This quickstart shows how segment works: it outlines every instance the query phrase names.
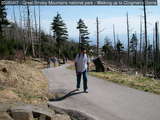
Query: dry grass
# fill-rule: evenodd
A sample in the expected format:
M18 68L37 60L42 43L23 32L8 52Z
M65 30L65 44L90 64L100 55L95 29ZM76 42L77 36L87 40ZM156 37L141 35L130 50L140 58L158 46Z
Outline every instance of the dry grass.
M102 73L102 72L99 73L95 72L91 72L90 75L98 77L109 81L123 85L128 86L132 88L134 88L148 92L157 93L155 94L160 94L160 81L158 80L157 80L150 78L144 77L140 75L130 75L122 73L112 72L106 72Z
M32 60L26 61L27 62L21 64L17 62L11 61L1 60L0 63L0 102L17 101L21 101L29 103L39 103L43 102L47 100L48 86L48 82L46 78L43 75L41 71L41 68L43 68L43 64L39 63L40 62L30 61ZM13 97L10 97L11 96Z

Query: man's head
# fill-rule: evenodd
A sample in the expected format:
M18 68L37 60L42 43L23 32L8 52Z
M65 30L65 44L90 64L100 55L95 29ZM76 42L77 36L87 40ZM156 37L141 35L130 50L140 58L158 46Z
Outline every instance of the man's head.
M86 49L82 47L80 50L81 53L85 54L86 53Z

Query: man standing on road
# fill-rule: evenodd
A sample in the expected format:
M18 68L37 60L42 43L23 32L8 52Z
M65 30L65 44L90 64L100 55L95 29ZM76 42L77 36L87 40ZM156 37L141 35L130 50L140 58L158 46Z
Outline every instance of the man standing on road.
M87 88L88 90L87 81L87 73L89 69L89 59L86 53L86 50L83 48L81 48L79 55L78 53L75 59L75 67L77 78L77 90L79 90L81 81L81 75L83 75L83 88L85 93L88 93Z

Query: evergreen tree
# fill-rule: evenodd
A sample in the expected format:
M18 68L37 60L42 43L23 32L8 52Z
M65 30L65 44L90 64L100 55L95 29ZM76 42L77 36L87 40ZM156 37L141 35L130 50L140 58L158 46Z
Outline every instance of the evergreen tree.
M7 17L6 8L5 10L5 5L1 3L5 2L3 1L5 0L1 0L0 3L0 38L2 38L3 28L5 26L9 24L9 23L6 17Z
M1 0L0 3L0 57L3 58L4 56L8 56L9 54L13 53L13 46L14 46L11 42L13 41L9 41L5 40L5 37L3 33L4 29L9 23L6 17L7 17L6 8L5 10L5 5L3 4L4 0Z
M58 57L60 57L61 51L62 48L64 44L68 39L68 32L66 26L66 25L63 21L61 16L58 12L56 16L55 16L51 25L52 25L52 28L56 42L57 42L58 52Z
M85 24L83 20L81 19L80 19L77 24L78 24L77 27L77 28L79 31L79 38L80 40L79 41L80 47L83 47L87 49L89 48L89 42L91 42L87 40L89 40L89 35L88 37L89 33L87 29L89 28L85 25Z
M135 65L137 61L137 46L138 40L136 34L133 34L130 42L130 50L133 55L133 61Z
M118 40L116 46L118 54L118 60L120 63L121 55L122 50L123 52L124 47L120 40Z
M111 59L113 56L113 47L111 42L109 38L107 37L105 37L105 44L102 48L103 53L104 52L108 59Z

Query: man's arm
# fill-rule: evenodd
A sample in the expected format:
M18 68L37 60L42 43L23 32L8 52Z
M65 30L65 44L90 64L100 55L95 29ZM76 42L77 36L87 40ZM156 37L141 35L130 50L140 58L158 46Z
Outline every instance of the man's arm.
M77 74L77 62L75 62L75 70Z
M89 67L89 65L90 65L88 61L87 65L88 65L87 69L88 73L90 68Z
M88 68L87 66L87 70L89 73L90 65L90 60L88 56L87 59L87 64Z
M75 70L77 74L77 57L76 55L75 62Z

